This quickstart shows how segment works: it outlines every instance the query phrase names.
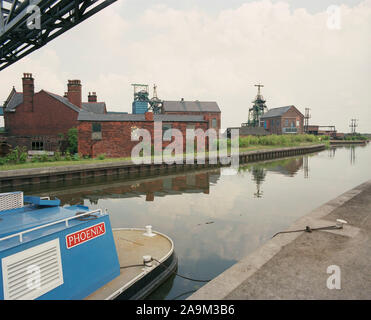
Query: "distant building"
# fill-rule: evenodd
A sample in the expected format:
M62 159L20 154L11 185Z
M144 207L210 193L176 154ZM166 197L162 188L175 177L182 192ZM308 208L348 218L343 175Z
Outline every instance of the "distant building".
M151 111L144 114L124 114L120 115L100 114L94 114L87 112L81 112L78 118L79 122L78 129L78 152L84 155L95 157L100 154L104 154L108 157L130 157L132 149L140 142L131 140L131 134L137 129L146 129L151 135L151 144L154 145L154 121L162 121L162 133L163 137L162 148L164 148L175 140L171 135L171 129L178 129L182 134L182 142L184 153L186 150L186 129L201 129L205 132L209 127L209 122L205 115L172 114L153 114Z
M208 127L218 130L221 128L221 110L216 102L202 101L185 101L183 98L179 101L163 101L162 109L161 113L165 114L180 115L202 115L208 123Z
M260 125L270 133L273 134L300 134L304 133L304 116L295 106L291 105L292 106L288 106L270 109L270 110L262 115L260 119Z
M308 125L307 132L308 134L321 135L326 135L332 137L343 137L344 135L345 134L337 133L335 126L326 126L312 125Z
M262 136L269 135L270 133L262 127L250 127L246 125L242 125L241 127L233 127L227 128L227 137L230 138L231 136L231 130L234 129L238 129L239 135L240 137L253 135L254 136Z

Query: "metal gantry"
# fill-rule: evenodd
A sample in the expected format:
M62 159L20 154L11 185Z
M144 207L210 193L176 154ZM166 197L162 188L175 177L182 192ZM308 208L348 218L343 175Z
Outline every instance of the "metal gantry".
M253 127L259 127L260 125L260 118L268 109L265 103L266 101L263 97L260 92L260 88L265 86L261 84L256 84L258 85L253 85L257 87L258 87L258 92L256 98L253 102L253 107L249 109L248 123L241 124L244 126Z
M351 128L351 134L354 135L356 134L356 128L358 125L357 123L358 119L351 119L351 123L349 127Z
M43 46L65 32L118 0L115 0L32 0L0 0L0 70L4 69L27 55Z
M309 120L311 117L310 112L310 108L305 108L304 124L304 132L307 133L308 133L309 121Z

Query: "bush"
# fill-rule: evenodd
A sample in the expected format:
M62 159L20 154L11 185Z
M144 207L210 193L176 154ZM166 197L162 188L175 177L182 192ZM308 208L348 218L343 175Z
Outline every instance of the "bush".
M40 157L36 155L37 156L33 156L31 160L32 163L36 163L41 162Z
M72 156L72 160L75 161L79 161L81 157L80 158L80 154L76 153Z
M25 163L27 159L27 151L26 147L21 147L17 146L16 148L12 149L10 153L6 156L7 162L14 163L14 164Z
M68 161L72 160L72 156L71 156L70 152L66 151L68 152L65 153L64 160Z
M97 157L98 160L104 160L106 155L104 152L103 154L99 154Z
M52 156L52 161L61 161L62 159L62 157L61 152L57 151L56 153L55 151L53 158Z
M307 142L318 142L319 140L317 136L307 134L279 135L271 134L273 135L261 136L248 136L239 138L239 147L247 147L256 145L271 146L292 146L295 144Z
M0 165L5 165L7 162L8 161L6 157L0 157Z
M74 154L78 152L78 132L77 128L72 128L68 130L67 136L68 144L67 151L72 154Z

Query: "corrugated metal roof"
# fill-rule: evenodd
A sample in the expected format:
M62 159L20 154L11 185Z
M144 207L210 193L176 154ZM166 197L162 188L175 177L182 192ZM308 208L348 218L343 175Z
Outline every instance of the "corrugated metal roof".
M275 117L280 116L287 112L292 106L284 106L286 107L282 107L270 109L270 110L261 116L261 119L272 117Z
M83 102L82 105L82 109L84 109L86 111L100 114L104 114L105 113L106 105L104 102Z
M219 107L217 103L216 102L198 101L163 101L163 106L162 108L164 112L221 112Z

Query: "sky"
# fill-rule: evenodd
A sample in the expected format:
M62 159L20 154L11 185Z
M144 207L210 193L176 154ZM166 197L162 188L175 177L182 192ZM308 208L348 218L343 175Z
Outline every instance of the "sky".
M35 91L43 89L62 95L67 89L67 80L80 79L83 86L83 97L86 102L88 92L96 91L99 101L105 101L109 110L130 112L133 95L132 83L156 84L159 98L166 100L193 100L216 101L222 112L222 127L238 126L248 120L248 111L257 93L255 84L263 83L262 93L267 102L268 109L283 106L294 105L304 114L306 108L310 108L311 115L310 124L325 125L335 125L338 132L349 132L350 119L358 118L358 132L371 132L371 0L288 0L284 1L212 0L120 0L23 59L0 72L0 103L6 99L12 87L22 91L21 79L24 72L32 73L35 79Z

